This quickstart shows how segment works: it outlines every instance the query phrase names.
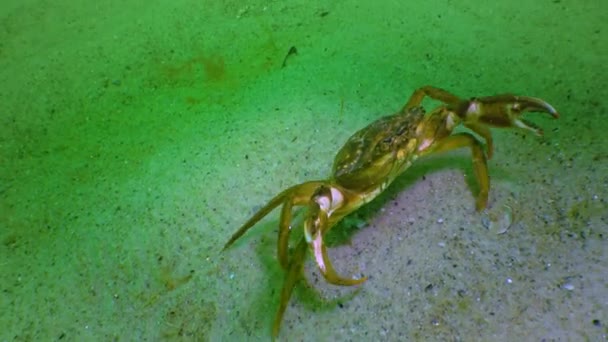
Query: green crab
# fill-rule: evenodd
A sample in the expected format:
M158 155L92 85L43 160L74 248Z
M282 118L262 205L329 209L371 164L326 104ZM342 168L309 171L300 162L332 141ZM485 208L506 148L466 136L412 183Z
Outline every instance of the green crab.
M367 278L346 278L337 273L329 259L323 239L325 234L342 219L376 197L383 191L418 158L429 154L467 147L471 149L473 166L479 189L476 199L476 210L483 210L487 205L490 186L487 161L493 154L493 143L490 127L512 127L521 128L542 136L542 130L521 117L524 112L544 112L557 119L560 115L549 103L537 98L507 94L464 100L438 87L426 86L415 90L403 108L395 114L380 118L357 132L347 140L334 159L332 175L329 179L310 181L287 188L273 198L238 229L224 246L224 251L248 230L277 206L282 205L277 245L279 263L286 273L278 310L274 322L272 336L277 337L283 315L295 284L301 276L307 250L310 250L322 275L331 284L349 286L363 283ZM292 209L296 206L306 206L307 212L304 222L304 235L289 257L288 252L288 241L292 226ZM444 103L426 115L421 103L426 96ZM460 123L486 140L487 150L473 134L466 132L451 134Z

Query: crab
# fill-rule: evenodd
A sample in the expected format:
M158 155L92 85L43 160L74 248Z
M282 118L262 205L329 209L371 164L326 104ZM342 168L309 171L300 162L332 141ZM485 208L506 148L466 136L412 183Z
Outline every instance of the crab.
M541 129L521 117L524 112L544 112L557 119L560 115L549 103L537 98L507 94L464 100L440 88L425 86L415 90L403 108L395 114L380 118L352 135L338 152L334 160L332 176L328 179L311 181L290 187L274 197L237 230L225 245L224 250L230 246L249 229L278 206L282 205L280 217L277 247L277 259L286 273L272 332L273 338L278 335L282 318L294 287L302 275L306 252L310 249L319 271L329 283L344 286L358 285L366 281L367 277L353 278L343 277L336 272L328 256L323 236L344 217L375 198L382 192L417 159L426 155L467 147L471 149L474 174L479 187L475 204L477 212L487 207L490 184L487 162L493 155L494 147L490 127L515 127L530 131L539 136L543 134ZM292 209L297 206L307 207L307 213L304 219L304 235L289 256L289 238L292 227ZM426 96L443 103L427 115L421 105ZM467 132L451 133L460 123L485 140L486 147L472 134Z

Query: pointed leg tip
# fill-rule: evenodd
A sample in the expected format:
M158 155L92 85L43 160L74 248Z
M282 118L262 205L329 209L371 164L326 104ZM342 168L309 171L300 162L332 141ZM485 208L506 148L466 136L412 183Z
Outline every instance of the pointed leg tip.
M365 277L367 276L356 279L347 279L348 285L359 285L367 281L368 277Z
M366 276L358 279L357 280L357 284L361 284L367 281L368 279L368 277Z
M477 212L481 212L488 207L487 206L488 200L486 196L486 198L478 199L476 202L476 210Z

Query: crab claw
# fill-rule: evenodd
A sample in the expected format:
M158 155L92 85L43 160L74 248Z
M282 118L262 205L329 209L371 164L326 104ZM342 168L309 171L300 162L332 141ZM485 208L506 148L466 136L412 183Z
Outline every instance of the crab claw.
M311 199L309 206L309 213L304 225L305 231L305 238L311 249L316 263L321 273L328 282L335 285L350 286L360 284L367 280L367 277L356 279L345 278L338 275L329 259L326 248L323 241L323 235L328 229L328 219L332 204L332 196L331 189L325 186L321 186L315 192Z
M485 125L497 127L519 127L533 132L538 135L543 135L542 130L534 124L522 118L521 115L525 112L540 112L547 113L554 118L558 118L559 114L552 105L541 99L523 96L516 96L508 94L478 98L474 98L466 102L467 106L459 115L463 119L465 126L472 126Z
M469 100L453 101L449 103L450 110L460 118L465 126L480 135L486 140L487 148L487 158L491 160L493 153L493 139L490 130L491 127L500 127L504 128L513 127L521 128L530 131L539 136L543 135L543 131L533 123L526 120L521 117L525 112L541 112L549 114L554 118L558 118L559 114L552 105L541 99L523 96L517 96L509 94L500 95L477 98L473 98Z

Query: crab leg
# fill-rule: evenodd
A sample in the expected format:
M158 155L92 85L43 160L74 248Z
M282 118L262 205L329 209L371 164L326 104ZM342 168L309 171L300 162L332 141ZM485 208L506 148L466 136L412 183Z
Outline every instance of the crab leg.
M317 264L322 274L329 283L346 286L359 284L367 280L367 277L356 279L341 278L334 269L328 257L326 248L323 243L322 236L330 227L328 225L328 213L331 208L331 189L317 181L316 185L312 182L301 185L306 185L306 189L302 192L308 194L313 193L313 197L309 197L309 212L305 224L305 237L301 239L293 252L293 255L286 268L286 274L281 294L279 306L273 325L272 335L274 339L278 334L284 313L294 288L297 282L302 274L303 266L305 260L307 245L310 245ZM280 240L285 238L285 243L280 243L278 248L287 248L287 237L280 237ZM316 190L310 191L310 186L316 186ZM287 204L282 210L286 210ZM284 261L288 261L286 257Z
M265 206L260 209L246 222L235 232L224 246L222 250L225 250L229 247L248 230L280 204L285 201L287 197L293 188L290 188L280 193L269 201Z
M433 152L444 152L463 147L470 147L472 153L473 169L480 189L476 201L476 209L479 211L483 209L487 206L490 183L486 159L481 143L472 135L468 133L459 133L447 137L439 141L429 153Z
M296 247L293 253L292 258L288 265L280 298L279 307L273 324L272 335L275 339L278 335L283 316L294 288L297 282L302 274L303 266L305 259L307 247L307 242L303 237Z
M487 148L487 158L488 160L492 158L494 150L493 140L490 129L486 126L481 124L475 123L464 123L465 127L470 129L484 138Z
M425 96L427 96L431 98L442 102L446 104L450 107L455 107L465 102L457 96L452 94L446 90L436 87L427 85L422 87L415 90L406 104L402 109L402 112L404 112L411 108L420 106Z
M289 194L282 208L279 226L279 231L277 243L277 256L280 264L283 269L287 269L288 265L288 241L291 230L292 210L293 206L304 205L308 203L316 188L318 188L325 183L321 181L311 181L294 186L289 189Z
M283 203L279 225L278 252L278 259L283 269L286 269L288 265L288 240L291 229L292 210L293 206L302 205L307 204L313 191L325 182L319 181L310 181L289 188L283 191L272 199L237 230L223 247L224 250L231 246L235 241L243 235L252 227L275 208Z

